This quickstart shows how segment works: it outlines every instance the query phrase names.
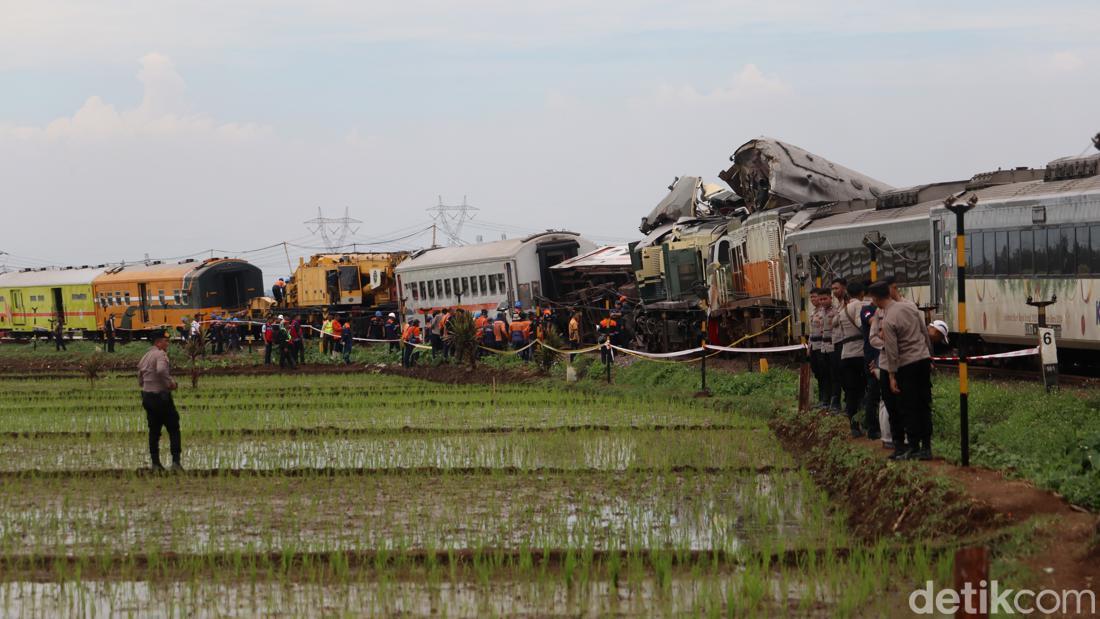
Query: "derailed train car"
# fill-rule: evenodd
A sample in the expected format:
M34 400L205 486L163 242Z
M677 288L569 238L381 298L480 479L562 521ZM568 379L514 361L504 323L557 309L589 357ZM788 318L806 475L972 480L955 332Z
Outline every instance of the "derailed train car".
M704 333L710 343L724 344L750 336L745 343L761 345L788 341L791 331L785 328L772 328L790 314L792 298L789 294L784 239L788 227L806 219L821 206L843 200L873 200L891 187L885 183L831 162L795 146L769 138L759 138L740 146L731 157L732 166L718 174L733 191L702 183L698 177L681 177L671 186L669 195L643 220L640 229L647 237L631 246L640 300L635 319L642 338L650 350L676 350L696 345Z

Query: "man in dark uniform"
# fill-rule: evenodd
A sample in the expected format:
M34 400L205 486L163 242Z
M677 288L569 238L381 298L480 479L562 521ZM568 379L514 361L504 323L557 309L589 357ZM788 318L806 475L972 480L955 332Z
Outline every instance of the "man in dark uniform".
M116 337L115 332L115 321L113 315L108 315L104 324L107 352L111 353L115 352L115 341Z
M169 340L166 332L160 331L152 335L153 347L143 356L138 365L138 377L142 398L142 405L147 415L149 449L152 470L165 470L159 458L159 443L162 427L166 429L169 436L173 470L182 470L181 459L181 439L179 423L179 415L174 403L171 392L177 388L177 384L171 377L167 351Z

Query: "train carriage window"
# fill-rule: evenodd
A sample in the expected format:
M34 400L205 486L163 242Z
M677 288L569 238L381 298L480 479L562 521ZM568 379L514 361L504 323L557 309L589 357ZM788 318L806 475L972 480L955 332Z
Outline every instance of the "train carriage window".
M487 287L487 279L486 275L481 275L478 277L479 281L481 293L481 295L487 295L489 291Z
M1080 226L1075 229L1076 235L1076 247L1074 253L1077 263L1076 273L1081 275L1090 273L1090 255L1089 226Z
M125 303L127 306L131 304L131 296L129 292L128 291L124 293L124 299Z
M1057 238L1057 249L1060 259L1060 267L1056 273L1067 275L1071 275L1076 274L1076 257L1073 251L1074 247L1074 229L1069 227L1062 227L1057 229L1056 235L1050 235ZM1052 271L1058 263L1051 263ZM1048 237L1048 244L1050 241L1050 237Z
M491 294L497 294L497 284L496 275L494 274L488 276L489 289Z
M1007 274L1011 272L1010 268L1008 236L1006 229L994 232L994 239L996 255L996 269L993 274L1000 275Z
M424 300L428 299L426 286L425 282L419 282L419 289L420 299Z
M459 290L461 294L465 295L470 293L469 278L467 277L461 277L461 287Z
M427 291L429 299L434 299L436 296L436 290L435 283L432 279L427 282Z
M470 276L470 287L469 294L473 295L475 296L479 294L478 281L478 276L474 275L475 276Z
M1100 274L1100 225L1092 225L1090 228L1090 244L1091 250L1090 273L1094 275Z
M985 268L983 244L984 234L977 232L969 235L968 234L967 243L970 254L968 257L967 270L975 276L985 275Z
M158 301L161 306L165 305L166 303L165 291L163 290L158 290Z
M1019 274L1021 270L1020 267L1021 262L1020 255L1020 230L1009 230L1007 236L1007 269L1006 273L1014 275Z
M1034 236L1033 250L1034 266L1034 271L1036 275L1044 275L1048 273L1048 262L1047 243L1048 231L1043 228L1033 230Z
M408 288L411 297L413 301L419 300L419 297L417 283L413 282L406 284Z
M182 304L182 298L179 289L174 289L173 292L173 300L176 305Z
M436 279L438 280L434 280L436 293L440 298L444 298L444 289L443 280Z
M460 294L459 279L458 277L451 278L452 285L453 283L452 289L454 294L456 295Z
M984 274L989 275L994 275L997 273L996 254L997 250L996 243L996 236L995 232L983 232L983 257L985 265L984 268Z
M451 281L449 278L443 280L443 289L445 292L446 297L450 297L452 294Z
M185 290L181 290L181 295L180 293L181 300L181 304L188 306L190 305L190 297L189 292Z
M1019 250L1019 273L1026 275L1030 275L1034 273L1033 249L1033 240L1034 234L1032 230L1022 230L1018 232L1020 237Z

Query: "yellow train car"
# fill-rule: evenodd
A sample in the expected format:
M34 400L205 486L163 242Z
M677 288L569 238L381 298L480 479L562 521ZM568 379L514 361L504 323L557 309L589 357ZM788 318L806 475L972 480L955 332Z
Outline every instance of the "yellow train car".
M35 269L0 274L0 332L21 335L31 334L36 331L51 330L59 320L67 332L80 333L92 332L97 329L95 304L92 291L92 281L104 272L104 267L70 267L58 269Z
M98 328L102 329L108 316L114 316L116 327L124 330L141 331L157 328L181 326L184 319L197 318L201 320L216 314L220 315L247 309L251 300L263 293L262 273L259 268L243 260L224 258L215 258L202 261L188 260L173 264L155 263L128 265L109 269L92 281Z
M408 252L321 254L312 256L308 262L301 258L299 265L287 286L287 306L301 309L340 306L344 311L356 308L379 309L393 309L397 307L397 302L394 267L408 256Z

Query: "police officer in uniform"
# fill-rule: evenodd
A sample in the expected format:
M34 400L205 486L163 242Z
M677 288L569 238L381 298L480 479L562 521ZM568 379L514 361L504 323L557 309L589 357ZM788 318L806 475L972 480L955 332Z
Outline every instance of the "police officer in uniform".
M161 330L152 335L153 346L142 358L138 365L138 380L142 398L142 405L147 415L149 449L151 460L151 468L156 471L165 470L159 458L159 443L162 427L168 431L173 470L182 470L181 459L181 439L179 423L179 416L172 397L172 391L177 388L176 382L172 379L167 351L169 343L168 335Z

